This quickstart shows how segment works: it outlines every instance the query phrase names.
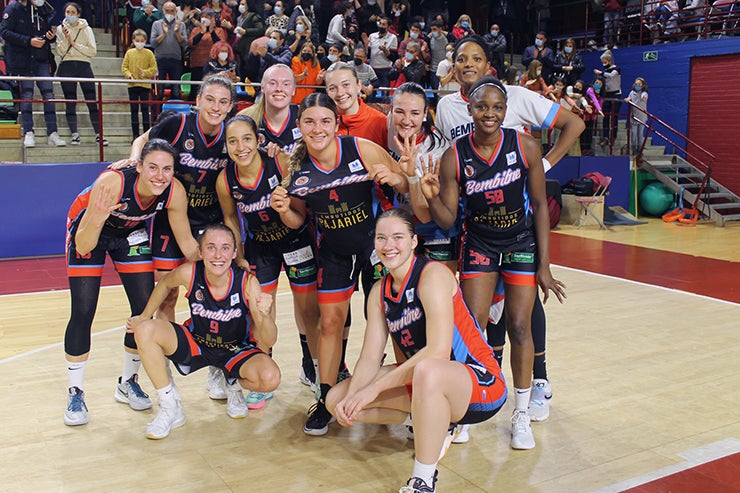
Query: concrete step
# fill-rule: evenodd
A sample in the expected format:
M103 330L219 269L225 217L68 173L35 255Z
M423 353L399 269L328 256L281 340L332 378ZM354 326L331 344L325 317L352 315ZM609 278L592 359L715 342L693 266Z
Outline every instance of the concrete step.
M119 128L127 129L127 132L130 133L131 118L128 105L110 105L114 107L119 106L121 111L109 111L106 104L103 114L103 119L104 131L106 135L114 129ZM79 131L81 135L85 135L88 129L92 132L91 124L86 105L78 105L77 112ZM34 112L34 129L45 129L45 122L43 112L40 107L39 110ZM60 130L60 133L67 129L67 124L64 112L64 108L57 108L57 124Z
M22 139L0 141L0 152L3 162L32 163L59 163L82 162L96 162L100 161L98 145L94 143L94 139L86 143L78 145L69 145L62 147L48 146L45 134L39 135L37 132L35 148L24 148ZM104 161L114 161L128 157L130 153L130 138L128 142L112 142L104 148Z

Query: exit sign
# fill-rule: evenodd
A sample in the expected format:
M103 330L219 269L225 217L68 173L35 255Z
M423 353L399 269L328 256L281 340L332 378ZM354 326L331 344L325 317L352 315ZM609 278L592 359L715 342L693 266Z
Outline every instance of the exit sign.
M657 61L658 59L658 51L645 51L647 52L643 52L643 61L646 62Z

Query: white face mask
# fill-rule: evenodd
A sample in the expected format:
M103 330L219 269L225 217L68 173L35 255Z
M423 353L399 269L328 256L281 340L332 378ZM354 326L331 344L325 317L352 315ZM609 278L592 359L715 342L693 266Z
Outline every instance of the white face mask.
M34 0L34 5L37 7L42 7L44 5L45 1L46 0Z
M244 14L247 10L247 9L246 5L242 4L240 4L238 8L239 12L242 14Z
M446 58L449 60L451 60L453 55L453 51L447 51L446 54Z
M134 42L134 45L137 50L140 50L144 48L145 44L145 42Z
M171 14L165 14L165 20L169 23L173 22L175 18L175 15Z
M224 52L220 52L219 54L218 52L218 58L223 62L225 62L228 58L228 53Z
M211 20L208 18L203 18L201 21L202 26L205 28L209 27L211 23Z

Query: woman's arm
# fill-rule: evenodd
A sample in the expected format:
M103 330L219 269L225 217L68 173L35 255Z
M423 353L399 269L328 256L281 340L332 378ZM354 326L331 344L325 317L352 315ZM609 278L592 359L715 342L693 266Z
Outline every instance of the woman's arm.
M457 164L454 150L451 146L442 156L440 168L437 172L426 173L422 179L422 189L429 205L430 212L433 219L441 229L446 230L451 228L455 223L457 216L459 196L459 185L456 174L456 168Z
M269 293L264 293L256 277L250 273L247 280L247 291L245 295L249 305L251 315L255 325L253 332L260 348L267 353L277 340L277 328L275 322L270 314L272 301L272 297Z
M284 224L292 229L298 229L303 226L306 218L306 204L301 200L290 196L284 187L278 186L273 191L270 198L272 208L279 213Z
M144 309L141 314L132 318L139 320L147 320L152 318L161 304L166 298L172 289L181 286L189 288L193 271L193 263L187 263L179 266L162 277L156 285Z
M75 233L75 248L77 253L83 256L88 254L97 246L100 234L109 215L121 207L119 200L121 196L123 184L123 177L118 172L105 172L98 177L91 190L87 207Z
M187 213L188 205L188 199L184 188L178 179L173 178L172 183L172 196L169 204L167 208L168 212L168 220L179 248L190 262L197 261L200 257L198 244L194 237L193 237Z
M224 218L224 224L231 229L237 239L236 245L237 255L235 260L237 264L245 270L249 270L249 264L246 260L244 254L244 246L241 240L242 237L238 213L234 198L230 194L225 177L226 171L222 170L219 174L216 184L217 194Z

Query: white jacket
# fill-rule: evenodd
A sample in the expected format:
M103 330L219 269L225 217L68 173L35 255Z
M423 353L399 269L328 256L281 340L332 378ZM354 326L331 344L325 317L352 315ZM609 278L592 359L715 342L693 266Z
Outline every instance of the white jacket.
M85 19L80 18L73 26L68 25L65 20L63 24L57 27L56 36L57 36L56 49L57 53L60 58L59 64L65 61L79 61L90 62L97 52L96 41L92 30ZM72 48L63 31L61 26L66 26L70 33L71 39L75 44Z

